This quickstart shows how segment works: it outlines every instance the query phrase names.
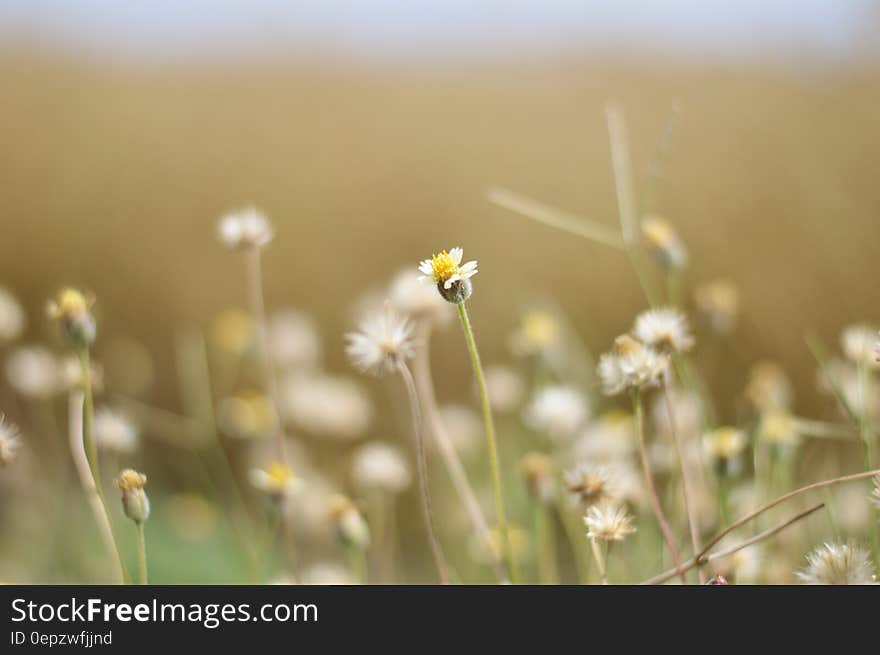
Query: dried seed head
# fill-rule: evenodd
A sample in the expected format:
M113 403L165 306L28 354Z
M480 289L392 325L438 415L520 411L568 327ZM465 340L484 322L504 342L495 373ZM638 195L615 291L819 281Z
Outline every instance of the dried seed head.
M876 580L868 551L854 544L826 543L812 550L806 557L807 561L806 568L796 573L805 584L818 585L860 585L875 584Z
M674 308L658 308L643 312L636 319L633 333L637 339L646 345L653 347L662 352L684 352L692 348L694 341L690 333L687 320L683 314Z
M400 315L386 302L383 311L372 315L363 320L356 331L346 335L346 352L351 362L357 369L377 376L397 371L403 362L415 355L415 345L412 335L413 326L408 319Z
M587 528L587 538L608 541L622 541L629 535L635 532L636 528L632 524L634 517L628 514L626 508L607 504L594 505L589 508L583 519L584 523Z

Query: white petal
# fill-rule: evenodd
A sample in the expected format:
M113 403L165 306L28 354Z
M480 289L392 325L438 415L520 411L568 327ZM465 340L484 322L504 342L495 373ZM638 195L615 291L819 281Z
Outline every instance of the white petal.
M450 256L456 265L460 264L463 256L463 249L460 247L455 247L450 250L449 253Z

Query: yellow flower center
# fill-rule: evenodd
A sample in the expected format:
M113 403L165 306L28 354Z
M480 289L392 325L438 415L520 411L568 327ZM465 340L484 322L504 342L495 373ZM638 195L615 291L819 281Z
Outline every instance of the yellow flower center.
M143 489L148 478L143 474L131 469L126 469L120 473L115 482L121 491L126 492Z
M527 338L533 343L540 346L548 345L556 341L558 333L558 326L554 318L547 313L539 312L535 312L527 315L523 321L523 331Z
M448 252L445 250L440 253L432 255L432 270L435 282L439 283L444 282L459 272L459 266Z
M272 484L280 487L287 483L289 479L293 477L293 472L289 467L282 463L278 462L274 462L267 467L266 473Z

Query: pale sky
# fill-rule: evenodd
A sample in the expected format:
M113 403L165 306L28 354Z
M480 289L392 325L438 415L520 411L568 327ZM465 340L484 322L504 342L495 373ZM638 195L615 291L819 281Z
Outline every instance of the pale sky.
M185 0L0 0L0 41L34 43L59 47L84 47L92 51L160 57L283 50L313 50L389 57L442 56L513 52L623 49L634 54L662 52L686 56L756 56L769 51L803 54L812 60L847 59L880 31L880 0Z

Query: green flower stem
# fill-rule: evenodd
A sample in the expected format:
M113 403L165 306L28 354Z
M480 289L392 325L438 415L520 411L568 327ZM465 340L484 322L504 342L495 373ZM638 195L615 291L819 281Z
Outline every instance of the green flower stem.
M640 389L636 388L632 394L641 463L650 500L659 526L676 568L683 583L686 584L686 577L676 545L664 512L660 503L653 477L645 441L643 407Z
M146 552L146 546L144 526L144 522L140 521L136 523L137 529L138 554L139 572L139 584L144 585L148 585L147 559Z
M602 540L601 545L596 538L591 538L590 541L593 554L600 577L600 585L608 585L606 563L608 546L606 541Z
M97 492L103 501L103 493L101 484L100 469L97 448L93 432L93 426L94 406L91 373L89 346L82 346L77 351L78 359L80 364L83 393L82 432L84 448Z
M504 557L512 584L518 584L518 576L514 562L510 534L504 505L497 444L488 392L472 328L465 303L461 302L456 304L466 341L479 391L487 441L493 486L495 507L498 526L502 536Z
M552 516L544 502L539 501L534 503L535 538L538 551L539 583L546 585L557 585L559 580L556 556L556 543L554 526L552 520Z

